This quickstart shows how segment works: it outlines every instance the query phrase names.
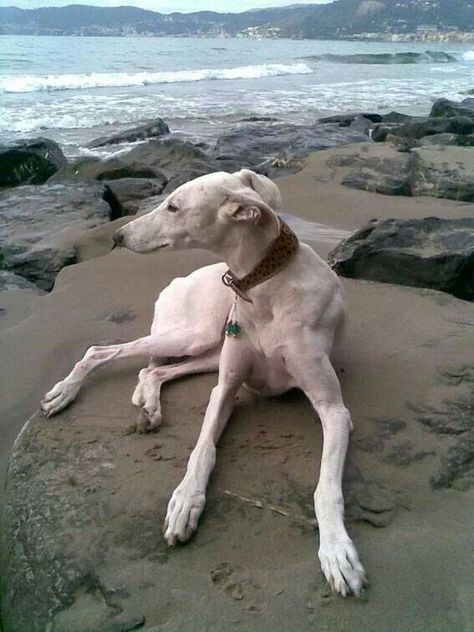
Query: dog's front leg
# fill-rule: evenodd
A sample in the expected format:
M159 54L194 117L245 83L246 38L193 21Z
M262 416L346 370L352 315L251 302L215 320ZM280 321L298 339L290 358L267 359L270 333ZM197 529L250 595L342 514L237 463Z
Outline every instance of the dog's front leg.
M197 528L198 521L205 504L207 484L215 464L217 443L230 417L234 404L237 391L248 375L251 364L251 354L244 340L229 338L225 340L220 359L218 384L212 391L205 415L203 425L197 443L190 456L185 476L174 492L168 506L164 527L164 536L169 545L173 546L178 542L186 542Z
M293 352L287 360L287 366L312 403L321 420L323 431L323 447L319 482L314 495L314 506L319 529L320 543L319 554L322 570L332 589L345 596L350 592L359 594L366 580L364 568L360 562L355 547L344 526L344 503L342 491L342 478L349 437L352 425L349 411L344 407L339 382L328 356L324 353L309 354L309 345L297 353Z

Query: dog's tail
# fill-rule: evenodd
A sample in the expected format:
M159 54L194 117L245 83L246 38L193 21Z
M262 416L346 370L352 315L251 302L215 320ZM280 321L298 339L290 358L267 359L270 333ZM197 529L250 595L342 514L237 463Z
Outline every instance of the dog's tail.
M233 174L240 178L244 185L249 187L259 194L262 199L270 208L276 212L280 211L282 207L282 201L279 189L268 177L258 174L248 169L241 169L240 171Z

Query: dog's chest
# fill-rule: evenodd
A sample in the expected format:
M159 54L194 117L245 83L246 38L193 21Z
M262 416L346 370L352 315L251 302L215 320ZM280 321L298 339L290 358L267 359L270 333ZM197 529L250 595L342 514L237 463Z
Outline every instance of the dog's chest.
M274 395L279 394L294 387L295 383L287 371L284 359L285 342L280 327L273 317L271 310L259 308L258 312L254 311L251 315L247 312L242 319L243 341L248 345L252 355L252 370L246 383L248 387L265 395Z

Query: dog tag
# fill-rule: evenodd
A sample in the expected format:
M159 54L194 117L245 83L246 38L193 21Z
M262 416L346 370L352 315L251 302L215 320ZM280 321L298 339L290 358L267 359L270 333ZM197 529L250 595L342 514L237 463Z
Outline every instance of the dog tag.
M224 331L227 337L228 336L232 336L236 338L240 336L242 332L241 326L235 321L230 321L226 323Z

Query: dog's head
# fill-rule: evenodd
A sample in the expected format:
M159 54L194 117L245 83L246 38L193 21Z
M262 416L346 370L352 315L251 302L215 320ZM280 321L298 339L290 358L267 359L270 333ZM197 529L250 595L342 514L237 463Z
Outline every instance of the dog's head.
M238 223L262 225L268 222L276 222L275 212L281 209L281 198L278 188L271 180L250 170L244 169L235 173L216 172L199 177L182 185L169 195L158 207L147 214L132 221L117 231L114 236L115 243L136 252L148 252L162 248L182 249L187 248L203 248L212 250L214 245L223 243Z

